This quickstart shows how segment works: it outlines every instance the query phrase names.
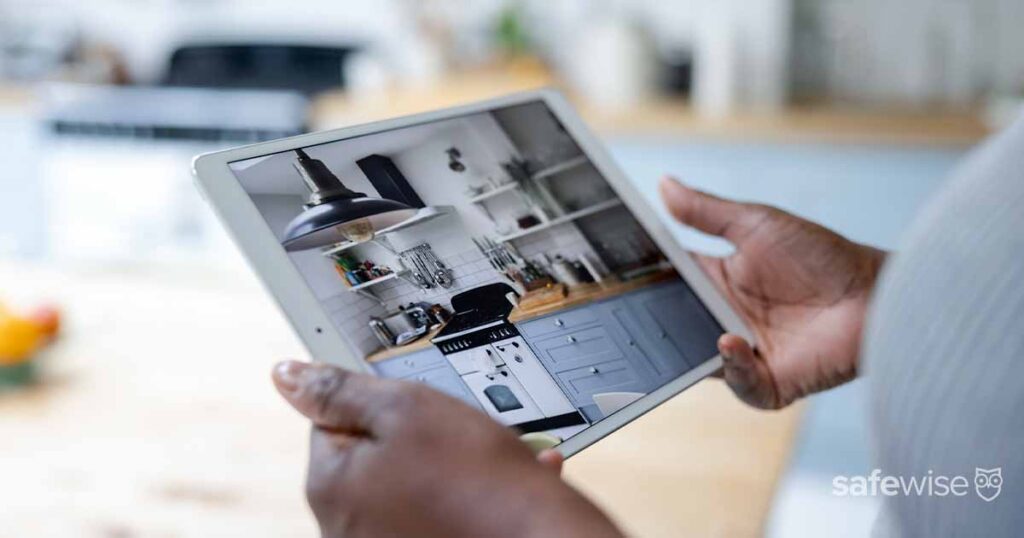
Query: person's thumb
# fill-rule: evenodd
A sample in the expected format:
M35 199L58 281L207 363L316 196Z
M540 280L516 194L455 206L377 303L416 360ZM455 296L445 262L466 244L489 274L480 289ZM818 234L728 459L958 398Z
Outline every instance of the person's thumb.
M731 334L724 334L719 338L718 347L723 359L723 378L739 399L752 406L763 409L776 409L781 406L772 375L767 365L762 358L757 355L746 340L739 336Z
M745 234L757 219L757 213L764 207L723 199L686 186L674 178L665 175L659 183L659 192L668 210L677 221L709 234L722 237L734 243Z

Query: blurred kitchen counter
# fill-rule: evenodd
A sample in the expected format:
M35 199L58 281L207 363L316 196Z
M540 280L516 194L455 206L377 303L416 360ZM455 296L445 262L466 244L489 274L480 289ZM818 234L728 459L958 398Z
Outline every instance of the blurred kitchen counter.
M43 384L20 392L0 394L0 495L4 531L13 536L313 536L317 531L302 494L308 428L279 398L268 379L271 365L281 357L306 357L305 351L255 279L162 269L82 270L0 263L1 294L13 304L50 300L62 304L66 313L66 332L46 359ZM605 509L632 536L760 536L777 482L789 456L802 410L799 405L783 412L761 413L739 403L719 380L702 382L567 462L565 477Z
M310 117L313 129L329 129L460 105L511 93L550 86L564 90L590 126L603 135L657 135L758 142L819 142L926 144L973 144L989 134L990 130L974 111L945 111L867 110L821 104L792 106L778 113L741 113L721 118L701 117L686 100L681 98L657 98L637 105L618 109L593 106L566 89L549 71L532 62L520 62L505 66L480 69L447 75L434 83L413 87L397 87L371 93L343 92L327 92L314 101Z

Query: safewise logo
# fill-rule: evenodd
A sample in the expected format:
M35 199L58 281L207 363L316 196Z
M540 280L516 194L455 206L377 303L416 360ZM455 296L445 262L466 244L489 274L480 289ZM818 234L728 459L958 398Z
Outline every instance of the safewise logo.
M937 474L930 470L925 475L911 476L885 475L877 468L867 475L836 475L832 481L832 495L842 497L888 496L965 497L973 490L976 495L985 502L992 502L1001 494L1002 480L1001 467L986 469L976 467L973 480L964 475L951 475Z

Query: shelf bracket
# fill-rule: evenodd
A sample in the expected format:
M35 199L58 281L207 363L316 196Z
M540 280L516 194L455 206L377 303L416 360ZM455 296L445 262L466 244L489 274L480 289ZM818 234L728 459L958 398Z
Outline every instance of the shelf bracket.
M394 256L398 256L398 253L387 238L383 236L375 237L369 241L379 246Z
M385 306L385 301L384 301L374 294L363 289L357 289L359 290L354 290L357 294L372 300L376 302L382 306Z

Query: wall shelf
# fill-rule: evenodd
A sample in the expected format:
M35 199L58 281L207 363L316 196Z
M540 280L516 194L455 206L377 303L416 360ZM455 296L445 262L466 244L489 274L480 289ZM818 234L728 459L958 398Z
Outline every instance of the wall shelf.
M408 273L408 271L395 271L381 277L349 287L348 290L353 292L357 292L381 283L404 276L403 273Z
M518 189L519 185L514 182L506 184L491 189L469 199L470 203L479 203L502 194L508 192Z
M620 199L616 198L598 204L566 214L529 228L503 236L499 236L496 241L501 242L513 240L545 230L555 226L569 222L603 211L623 205L623 203Z
M539 170L530 176L536 181L548 178L563 172L588 163L589 159L585 155L570 159L566 161Z

